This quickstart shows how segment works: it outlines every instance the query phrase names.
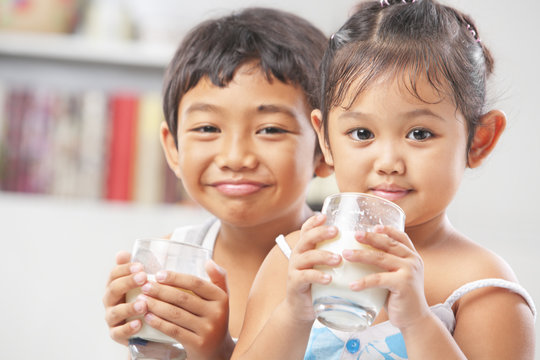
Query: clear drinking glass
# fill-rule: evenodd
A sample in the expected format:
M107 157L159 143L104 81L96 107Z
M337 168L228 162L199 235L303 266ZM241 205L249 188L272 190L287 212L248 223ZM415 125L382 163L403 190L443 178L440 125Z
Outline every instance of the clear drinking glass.
M165 239L136 239L133 249L131 261L141 263L148 276L148 281L155 281L155 274L161 270L170 270L175 272L193 275L208 280L204 265L211 257L211 250L192 244L173 241ZM129 340L129 349L133 360L143 359L176 360L186 359L186 354L182 345L172 338L144 323L141 315L142 329ZM126 296L127 302L133 302L141 292L139 287L128 292Z
M349 287L350 283L369 274L382 271L379 267L353 262L349 262L344 259L338 267L317 266L316 269L324 271L332 276L332 282L326 285L312 284L312 298L315 312L318 320L327 326L341 331L354 331L361 330L370 326L385 302L388 295L388 289L372 288L359 291L352 291ZM378 224L389 226L404 231L405 215L402 209L390 201L376 196L359 193L339 193L327 197L324 202L322 212L327 217L326 224L336 226L339 230L338 236L319 244L317 248L325 250L341 255L342 251L346 249L359 249L365 246L357 242L354 237L355 233L359 230L369 232Z

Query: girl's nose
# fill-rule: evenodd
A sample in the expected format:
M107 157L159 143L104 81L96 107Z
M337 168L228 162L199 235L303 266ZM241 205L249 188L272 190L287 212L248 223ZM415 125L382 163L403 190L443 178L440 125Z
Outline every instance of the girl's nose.
M401 175L405 173L406 166L403 158L398 148L389 144L388 146L381 148L379 157L375 160L375 169L379 175Z
M249 142L241 138L237 138L223 142L220 152L215 158L215 164L222 169L228 169L234 171L238 171L248 169L253 169L258 165L258 160L249 143Z

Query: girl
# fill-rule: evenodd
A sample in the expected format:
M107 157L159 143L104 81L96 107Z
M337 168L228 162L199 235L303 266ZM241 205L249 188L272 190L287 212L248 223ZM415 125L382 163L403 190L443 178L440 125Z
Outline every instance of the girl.
M244 324L233 358L322 359L532 359L534 355L534 306L528 294L518 285L511 269L503 260L453 228L446 215L446 210L456 192L465 169L478 167L494 148L506 124L505 113L485 110L486 82L493 69L493 61L470 18L458 11L433 0L386 1L359 4L356 12L330 40L322 65L322 109L312 112L312 122L317 131L326 162L333 167L340 191L371 193L395 202L406 212L406 232L380 226L372 233L357 233L356 240L371 247L367 250L346 250L340 256L315 249L317 243L335 237L338 229L324 225L324 215L309 218L300 231L289 235L287 241L292 250L289 262L278 249L272 250L260 269L251 293ZM368 330L348 333L330 330L315 321L310 294L311 283L328 284L332 279L313 269L315 265L337 266L342 261L360 262L380 266L385 272L359 279L349 285L354 292L373 287L387 288L390 292L386 307Z

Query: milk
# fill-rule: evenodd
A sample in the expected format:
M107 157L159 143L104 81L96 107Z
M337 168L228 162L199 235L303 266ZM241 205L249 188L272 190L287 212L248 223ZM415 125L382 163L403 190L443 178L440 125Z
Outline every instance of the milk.
M342 330L359 330L370 325L384 304L388 295L388 290L381 288L371 288L358 291L351 290L349 286L351 282L358 280L370 274L384 271L376 266L353 262L343 259L340 265L335 267L317 266L315 268L331 275L333 280L328 285L312 284L312 297L319 321L329 326ZM359 243L355 238L355 231L350 230L340 231L337 237L326 241L319 244L318 249L329 251L340 255L344 249L360 249L367 246ZM328 302L334 304L327 307ZM357 305L349 308L351 304ZM325 305L316 305L321 303Z
M146 340L164 343L178 343L178 341L168 336L145 323L142 315L128 319L128 321L140 319L142 323L142 327L133 337L145 339ZM141 287L134 289L130 290L126 295L126 301L129 303L134 302L139 294L141 294ZM155 282L155 275L147 274L148 281Z

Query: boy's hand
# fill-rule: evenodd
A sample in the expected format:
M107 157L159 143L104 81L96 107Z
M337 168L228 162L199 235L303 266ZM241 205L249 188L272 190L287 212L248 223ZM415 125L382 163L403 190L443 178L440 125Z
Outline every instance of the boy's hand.
M141 286L146 282L147 278L146 273L144 273L142 265L135 263L130 263L130 254L127 252L119 252L116 257L117 266L111 271L103 299L103 303L106 311L105 319L109 327L111 338L117 342L127 345L130 337L141 329L141 320L126 321L130 317L146 313L146 303L139 301L132 303L126 303L126 293L130 290Z
M334 238L337 234L337 228L333 226L323 226L325 219L324 215L319 214L309 219L303 224L300 234L300 239L292 251L289 264L287 287L287 295L286 302L290 309L290 314L299 321L308 322L314 321L315 317L313 309L311 294L311 283L328 284L332 281L331 276L312 268L316 265L338 266L341 261L341 256L332 253L327 251L316 250L317 243Z
M390 292L387 304L388 315L391 323L401 329L407 327L430 313L424 294L424 279L423 262L406 233L387 226L376 226L373 232L360 232L356 234L357 241L372 247L359 250L345 250L343 254L344 258L349 261L375 265L386 271L369 275L351 284L351 289L356 291L373 287L387 288Z
M148 311L144 318L146 323L176 340L183 345L190 359L205 359L230 358L235 344L228 331L229 299L225 271L212 261L208 261L207 272L212 282L209 282L194 276L167 271L156 273L156 283L147 282L142 288Z

